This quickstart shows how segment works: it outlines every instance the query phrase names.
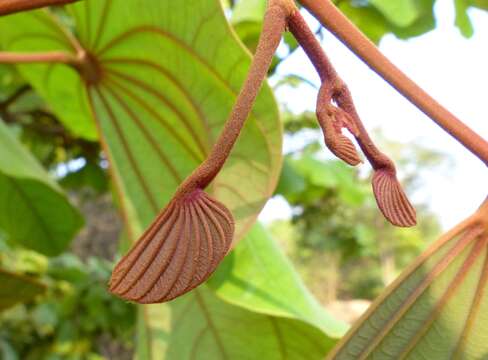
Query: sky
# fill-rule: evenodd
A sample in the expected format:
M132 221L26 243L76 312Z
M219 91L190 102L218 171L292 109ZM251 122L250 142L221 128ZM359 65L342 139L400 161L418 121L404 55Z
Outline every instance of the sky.
M478 160L393 89L331 35L327 34L322 41L322 45L341 76L349 86L361 118L369 130L377 128L390 140L404 143L415 142L444 152L452 158L448 167L440 169L427 169L417 175L423 186L413 195L413 200L429 204L432 211L437 214L444 230L453 226L474 212L488 194L488 169ZM439 0L436 5L435 12L438 25L434 31L406 41L397 39L392 35L385 36L380 43L380 50L392 60L397 66L447 108L483 137L488 139L488 13L480 10L469 10L475 29L474 37L465 39L454 25L454 5L452 0ZM296 89L282 87L276 94L277 98L293 111L315 110L316 90L307 84ZM298 74L318 85L318 77L301 49L294 53L278 67L278 76L290 73ZM278 218L288 218L291 211L284 200L274 198L268 202L260 216L261 221L268 222ZM305 139L285 138L284 151L289 151ZM310 15L304 14L313 30L319 25Z

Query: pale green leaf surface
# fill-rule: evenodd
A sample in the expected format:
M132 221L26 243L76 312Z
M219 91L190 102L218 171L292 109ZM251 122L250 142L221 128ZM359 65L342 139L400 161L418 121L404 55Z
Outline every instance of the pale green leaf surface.
M150 333L152 347L144 346L145 338L139 338L139 346L143 346L145 353L137 358L172 359L184 360L189 359L201 360L254 359L280 360L285 359L302 360L321 360L333 344L320 330L295 319L275 317L249 311L221 300L204 286L195 290L166 306L150 305L145 307L145 317L152 319Z
M28 152L13 136L2 122L0 123L0 226L8 235L8 240L12 243L25 246L48 255L56 255L64 250L83 223L81 216L77 210L69 204L65 196L57 185Z
M232 12L232 16L231 20L233 24L244 22L262 22L266 8L266 0L244 0L237 2Z
M468 0L454 0L456 15L455 23L461 32L463 36L467 37L471 37L474 33L474 29L468 14L467 12L470 5Z
M127 193L122 202L133 233L139 233L152 219L154 215L171 197L176 187L205 157L229 114L250 62L250 57L237 42L225 19L219 1L193 1L185 4L169 1L145 1L143 6L136 1L114 1L83 1L69 7L76 23L75 30L83 47L98 58L103 72L102 81L95 86L89 86L88 95L77 73L64 65L37 65L21 66L24 76L43 91L52 94L46 98L52 106L65 106L61 116L71 118L78 113L75 124L89 124L94 122L82 117L89 113L86 105L91 99L112 167L112 172L122 193ZM232 211L236 220L236 239L242 237L252 224L259 211L274 188L281 164L281 128L275 103L269 88L265 86L228 162L209 190ZM47 11L36 11L7 17L0 21L0 31L7 35L3 41L11 51L58 49L68 40L59 27L55 37L51 32L57 23Z
M488 277L488 251L486 235L480 235L479 231L469 238L465 236L472 230L468 230L459 236L443 238L435 244L408 269L401 276L375 303L368 312L346 336L329 359L427 359L431 360L456 359L484 359L488 357L488 292L486 288Z
M312 297L268 233L259 225L255 225L251 231L237 246L210 280L208 286L203 286L180 298L166 305L146 306L141 310L142 318L151 320L139 322L138 359L252 359L256 358L275 359L322 359L346 329L346 325L331 317Z
M44 285L23 275L13 273L0 269L0 311L22 302L28 301L37 295L43 293L46 289Z
M63 65L55 64L31 64L17 66L20 72L30 83L35 89L38 94L42 96L63 124L75 135L94 141L97 137L95 124L91 118L86 101L82 92L82 82L76 72L72 69ZM0 45L7 51L26 51L39 52L52 50L73 52L73 46L62 25L46 11L41 10L0 18Z
M393 1L389 0L369 0L369 2L375 7L391 22L397 26L402 27L406 27L412 24L420 15L419 9L417 6L417 0L397 0Z
M292 265L271 236L262 225L256 224L248 235L225 260L210 280L209 285L219 297L248 309L266 314L296 319L312 325L320 329L330 337L336 339L342 336L347 329L346 325L330 316L325 310L312 296L294 270Z

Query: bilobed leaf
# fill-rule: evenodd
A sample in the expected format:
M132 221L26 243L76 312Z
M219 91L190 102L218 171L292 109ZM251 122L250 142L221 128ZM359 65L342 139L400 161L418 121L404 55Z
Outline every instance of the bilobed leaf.
M28 301L37 295L43 293L47 288L41 283L23 275L12 273L6 270L0 269L0 311L1 311L19 303Z
M171 197L177 185L204 159L227 117L246 74L250 61L249 56L237 42L225 19L219 1L201 0L183 4L171 1L146 1L143 6L137 1L83 1L67 8L75 20L75 30L81 44L92 56L95 71L101 70L100 82L84 84L76 72L64 65L30 65L21 67L22 74L36 87L66 124L76 115L76 126L91 126L94 117L103 135L103 141L119 191L129 195L123 197L123 205L133 234L139 233ZM236 239L242 237L252 224L274 186L279 173L281 158L281 129L274 100L266 86L261 93L233 152L225 167L209 189L216 198L232 211L236 221ZM9 50L26 51L69 48L74 41L60 29L52 34L59 24L47 11L36 11L7 17L0 21L4 46ZM63 106L62 111L56 111L57 106Z
M56 255L63 251L80 228L83 222L80 214L69 202L59 187L20 143L13 136L2 122L0 123L0 228L6 232L9 242L27 247L48 255Z
M488 235L486 229L486 219L484 225L466 221L439 239L409 268L399 277L373 305L330 355L330 359L456 359L485 359L488 355Z

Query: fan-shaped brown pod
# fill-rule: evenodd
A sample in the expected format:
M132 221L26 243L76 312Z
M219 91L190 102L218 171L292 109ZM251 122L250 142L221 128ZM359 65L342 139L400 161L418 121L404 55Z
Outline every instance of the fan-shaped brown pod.
M224 205L207 195L204 191L197 189L179 199L174 199L159 215L131 250L122 258L113 271L109 286L111 292L124 299L141 303L156 303L168 301L191 290L206 280L214 271L229 249L232 242L234 230L234 221L231 213Z
M402 227L408 227L416 225L416 211L410 203L399 182L394 171L389 169L379 169L374 172L372 183L374 193L379 208L386 218L393 224Z

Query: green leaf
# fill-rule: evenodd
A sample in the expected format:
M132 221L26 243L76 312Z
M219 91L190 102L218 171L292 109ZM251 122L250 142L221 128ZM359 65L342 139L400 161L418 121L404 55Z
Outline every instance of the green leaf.
M172 195L176 187L204 158L217 136L231 109L250 64L249 56L238 43L225 18L219 2L214 0L197 0L189 7L170 1L146 1L143 6L137 1L84 1L68 7L76 23L74 29L82 46L91 54L94 64L91 71L101 68L100 83L83 83L76 71L64 65L27 65L21 67L23 75L38 88L52 106L65 106L57 115L65 118L65 125L74 116L73 124L87 126L93 121L83 118L90 113L86 104L91 102L94 115L103 134L102 141L112 166L112 174L120 191L128 195L123 198L123 206L130 220L133 234L141 231ZM265 85L230 158L219 176L209 190L232 211L236 219L236 237L240 238L250 227L273 189L279 174L281 159L281 129L276 105L269 88ZM52 15L45 11L35 11L3 18L0 22L3 42L9 50L28 51L69 48L73 42ZM137 17L126 15L137 12Z
M26 302L38 295L42 293L46 290L45 286L41 283L23 275L13 273L0 269L0 311L22 302Z
M285 318L279 318L246 310L228 303L221 300L205 287L201 287L175 301L169 306L146 306L145 316L152 319L152 328L147 330L151 332L152 346L143 358L161 358L159 354L165 354L165 359L206 359L210 360L227 359L267 359L271 360L290 359L321 360L333 343L325 341L324 335L320 330L295 319ZM140 342L144 343L149 338L139 338Z
M68 189L80 189L86 187L92 188L94 190L99 193L102 193L108 190L108 181L107 176L105 172L100 166L101 165L91 162L87 162L81 169L71 172L64 177L59 181L60 185Z
M369 2L376 8L392 23L396 26L401 27L406 27L412 24L420 15L416 0L397 0L393 1L389 0L369 0Z
M231 21L234 24L246 22L256 22L261 23L264 17L265 12L266 8L266 0L240 0L236 5L233 10L232 14Z
M329 344L344 334L347 327L342 323L330 316L312 296L294 270L292 265L271 236L260 224L256 224L253 229L248 235L224 261L219 269L209 281L209 285L219 297L229 302L260 313L288 318L296 319L321 329L325 335L323 341Z
M302 176L309 186L304 187L295 191L284 192L285 197L291 201L300 201L309 200L313 202L327 190L337 191L341 200L352 206L359 206L365 199L367 193L363 187L357 185L357 181L354 169L346 165L341 161L333 160L325 161L319 160L310 155L304 155L299 158L294 158L287 159L288 164L298 176Z
M73 237L82 225L83 221L77 210L71 206L57 184L48 175L37 162L12 135L4 123L0 121L0 147L1 151L0 162L0 226L8 235L9 242L25 246L47 255L57 255L65 249Z
M346 325L332 318L311 296L273 240L261 226L257 225L227 258L208 284L214 292L203 286L167 305L145 306L141 316L147 320L139 323L140 330L138 339L139 359L151 358L153 354L165 354L167 359L236 359L245 358L284 359L322 359L341 335L345 332Z
M463 36L470 38L474 33L474 29L468 14L467 11L470 5L467 0L454 0L455 7L456 13L456 17L455 24L460 30Z
M375 302L368 311L347 335L329 358L334 359L422 359L438 360L451 358L462 359L485 359L488 355L488 344L486 336L488 332L488 292L486 288L488 277L488 237L482 226L466 226L466 222L439 239L404 272Z
M400 38L405 39L420 35L435 28L435 20L433 12L433 7L435 0L400 0L396 1L386 0L351 1L335 1L340 10L353 22L358 26L360 30L374 42L378 43L385 34L392 33Z
M349 2L340 2L337 6L363 33L375 43L378 44L382 37L390 31L388 23L383 15L376 9L372 7L359 7L351 5Z

